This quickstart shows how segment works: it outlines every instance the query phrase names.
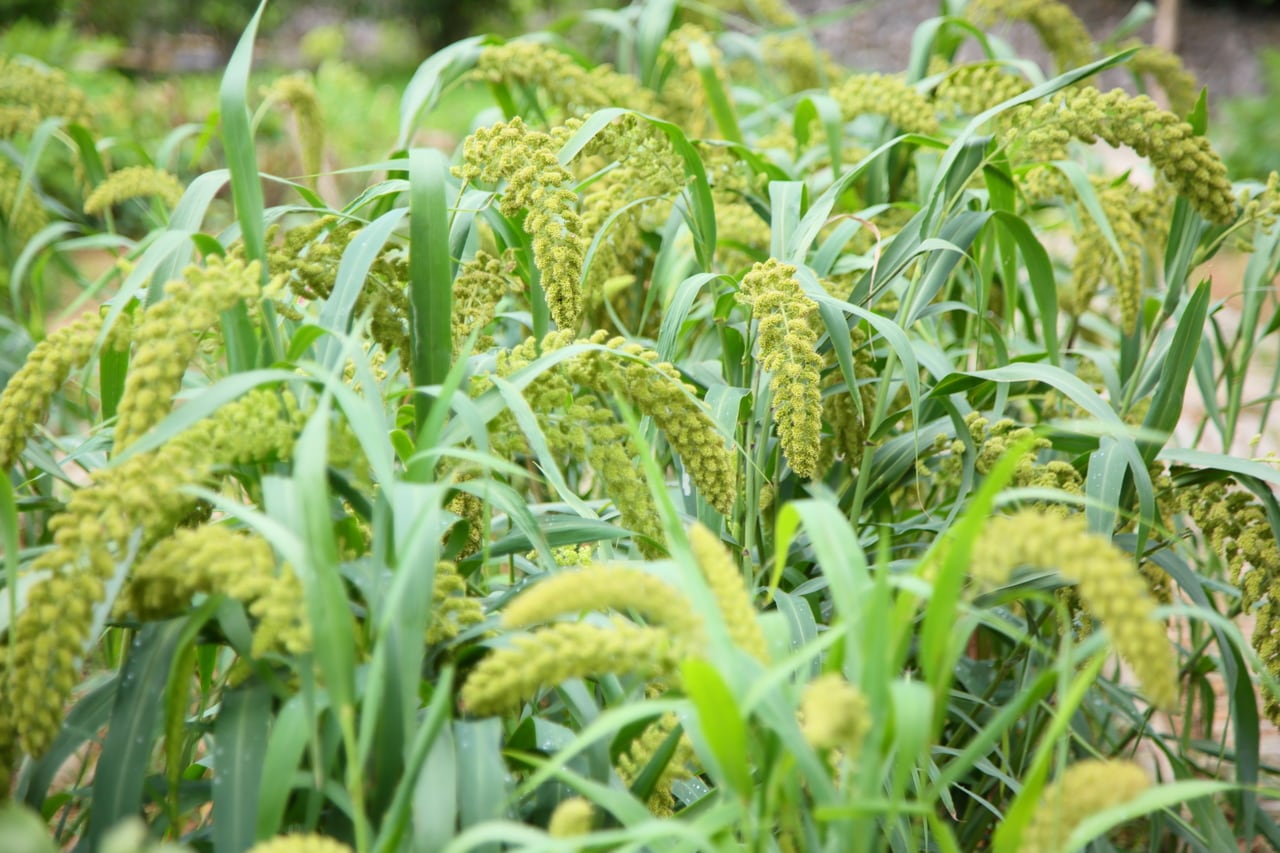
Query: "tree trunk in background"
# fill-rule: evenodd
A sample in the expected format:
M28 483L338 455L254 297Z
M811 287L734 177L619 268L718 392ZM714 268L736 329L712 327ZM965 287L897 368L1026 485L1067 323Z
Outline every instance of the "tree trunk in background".
M1155 46L1170 51L1176 51L1178 40L1178 23L1180 0L1157 0L1156 15L1154 21L1153 41Z

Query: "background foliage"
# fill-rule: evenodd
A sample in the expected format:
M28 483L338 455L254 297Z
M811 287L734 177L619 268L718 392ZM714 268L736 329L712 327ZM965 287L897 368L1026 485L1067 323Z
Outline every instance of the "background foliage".
M1280 843L1260 751L1262 717L1279 717L1275 458L1237 451L1273 406L1280 177L1232 179L1207 140L1204 96L1174 58L1140 45L1095 45L1064 5L989 2L921 22L903 74L871 76L838 67L782 4L651 2L581 15L547 33L466 38L429 56L390 106L362 73L327 53L312 74L256 76L250 67L262 9L241 36L214 94L216 114L149 129L175 106L122 110L135 94L16 57L0 65L0 255L7 278L0 419L0 532L5 546L0 734L9 828L39 849L270 851L529 850L1218 850ZM986 28L1026 19L1044 34L1054 67L1020 62ZM1227 250L1246 256L1242 278L1220 295L1200 271ZM1092 88L1096 73L1119 67L1169 103ZM1095 145L1128 147L1144 162L1121 171L1096 169ZM457 140L429 132L451 105L467 115ZM1183 411L1188 388L1203 398L1202 417Z

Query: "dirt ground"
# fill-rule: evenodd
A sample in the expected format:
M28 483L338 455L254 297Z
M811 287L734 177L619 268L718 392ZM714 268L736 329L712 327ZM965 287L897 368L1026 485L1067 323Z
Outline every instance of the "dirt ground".
M1261 93L1263 82L1259 57L1264 48L1280 49L1280 4L1265 12L1184 2L1180 13L1178 53L1217 99L1238 95ZM806 15L858 7L844 20L817 28L818 40L843 63L864 70L899 71L905 67L913 32L920 22L939 14L940 0L870 0L854 4L844 0L792 0L792 5ZM1068 5L1083 19L1096 38L1105 38L1135 5L1124 0L1067 0ZM1044 57L1034 33L1025 24L1008 27L1002 34L1027 55ZM1149 41L1152 37L1150 22L1138 34Z

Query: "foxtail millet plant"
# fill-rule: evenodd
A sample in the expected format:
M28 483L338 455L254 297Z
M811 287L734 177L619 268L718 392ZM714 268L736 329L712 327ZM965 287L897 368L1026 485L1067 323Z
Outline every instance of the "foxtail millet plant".
M0 524L7 603L0 669L0 764L13 795L48 815L55 846L99 847L117 824L199 849L385 852L421 849L956 850L1051 850L1123 813L1153 846L1202 846L1200 818L1230 844L1280 844L1280 828L1259 808L1257 705L1276 717L1275 463L1197 447L1186 431L1234 445L1255 413L1263 434L1279 379L1255 400L1242 379L1276 330L1278 177L1233 185L1207 139L1198 88L1171 58L1140 45L1095 45L1064 5L984 1L920 27L905 73L874 75L838 66L783 2L716 2L599 10L552 34L468 39L428 57L404 92L397 139L371 139L366 163L334 163L358 191L330 200L328 166L343 128L318 78L249 79L256 18L229 65L218 107L227 170L165 178L174 148L141 140L119 164L88 121L103 102L79 97L60 74L6 59L0 77L48 90L43 103L0 85L0 251L13 305L31 304L85 243L119 253L97 280L72 276L95 306L67 324L30 322L31 352L0 395ZM302 182L272 179L252 135L274 103L293 113ZM1024 21L1039 29L1061 74L1042 73L976 32L973 21ZM1199 265L1234 247L1251 250L1233 329ZM484 106L449 151L423 149L418 131L460 97ZM1082 145L1128 146L1149 163L1156 185L1091 169ZM1165 100L1093 88L1097 72L1124 65ZM154 193L155 231L132 230L138 193ZM1131 761L1151 753L1171 772L1149 779ZM1257 616L1252 645L1237 641L1232 618ZM1192 381L1206 403L1201 421L1182 407ZM1135 686L1107 665L1114 651L1133 669Z

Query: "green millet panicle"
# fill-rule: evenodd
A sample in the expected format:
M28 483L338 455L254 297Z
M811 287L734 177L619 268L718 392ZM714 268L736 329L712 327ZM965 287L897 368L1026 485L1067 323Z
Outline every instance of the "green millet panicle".
M829 53L817 46L809 35L799 32L782 34L767 34L758 42L765 65L781 80L784 91L791 93L820 88L827 88L845 75Z
M1092 216L1081 207L1078 218L1081 224L1075 238L1076 252L1072 267L1072 285L1059 291L1059 300L1065 310L1077 316L1085 313L1104 279L1115 288L1123 330L1131 330L1137 322L1144 280L1144 259L1162 254L1163 234L1167 233L1171 188L1163 181L1151 189L1140 190L1125 180L1118 181L1094 178L1091 182L1103 214L1110 225L1119 247L1118 255ZM1035 166L1020 175L1018 180L1025 196L1033 203L1057 197L1076 197L1076 189L1062 172L1050 166Z
M1128 60L1128 66L1135 75L1151 77L1156 81L1167 97L1170 110L1178 116L1187 117L1194 108L1202 88L1200 81L1186 68L1177 54L1161 48L1130 40L1119 47L1125 49L1136 46L1139 50Z
M1091 87L1080 87L1064 92L1034 106L1021 107L1011 122L1008 138L1021 140L1033 149L1059 150L1073 137L1091 145L1100 139L1113 146L1128 146L1145 158L1188 200L1205 219L1217 224L1229 224L1236 216L1235 196L1223 163L1204 136L1197 135L1188 123L1160 107L1148 96L1131 96L1119 88L1105 93Z
M966 16L980 26L987 26L1002 21L1024 21L1033 27L1054 59L1059 72L1084 65L1092 61L1096 53L1093 40L1085 25L1066 4L1057 0L971 0L966 7Z
M823 394L823 416L831 429L831 458L839 456L852 468L860 466L866 450L868 435L867 421L871 416L875 398L871 382L876 376L872 351L866 344L866 334L856 327L850 334L850 344L853 351L855 381L860 383L856 389L847 389L842 371L833 368L828 374L826 386L836 389ZM827 360L834 361L834 352ZM858 394L858 401L853 395Z
M462 705L469 713L484 716L516 711L540 690L572 678L596 677L607 674L631 674L648 678L674 675L684 646L667 629L635 625L617 618L611 628L582 623L559 623L513 639L510 646L493 651L472 670L461 691Z
M1280 173L1273 171L1269 174L1261 191L1256 191L1251 188L1243 189L1237 201L1242 210L1236 228L1237 234L1233 244L1238 251L1248 254L1256 251L1251 238L1256 231L1269 231L1275 227L1280 211Z
M268 231L268 267L273 274L267 292L273 296L286 290L307 301L325 300L330 296L342 258L352 239L359 233L361 226L359 222L339 222L336 217L321 217L313 222L288 229L277 242L275 231ZM408 270L407 258L401 247L389 243L378 255L372 264L355 302L354 314L370 316L370 335L385 354L395 351L407 354L409 347L409 304L407 292ZM274 304L286 316L302 316L292 304L281 299Z
M465 629L485 621L484 605L478 600L467 595L466 579L458 572L456 564L448 561L440 561L436 565L433 587L432 619L427 631L427 644L432 645L453 640Z
M861 691L837 673L827 673L809 683L803 691L800 710L803 734L807 742L817 749L840 749L850 758L855 757L870 727L871 718L869 702Z
M1038 461L1039 453L1052 449L1052 444L1047 438L1035 437L1031 429L1005 417L993 423L975 411L966 416L965 423L977 451L974 467L979 474L987 475L1003 455L1013 446L1027 439L1032 439L1029 447L1017 460L1011 484L1016 487L1033 487L1052 488L1078 495L1083 494L1083 478L1071 464L1060 460ZM965 445L959 438L946 445L952 454L942 461L937 473L941 481L958 483L962 474ZM1045 512L1063 512L1061 507L1055 505L1040 507Z
M618 755L616 768L620 779L628 788L649 764L679 723L679 719L676 714L668 712L649 724L640 735L633 739L627 749ZM696 757L688 736L682 734L674 752L661 772L648 802L649 810L657 817L671 817L674 813L675 802L671 789L673 781L692 777L687 765Z
M115 612L118 617L132 614L143 619L168 618L188 608L195 594L222 590L222 580L244 574L261 574L274 572L275 560L271 548L264 540L237 531L225 525L214 524L176 530L173 535L161 541L133 566L128 583L115 603Z
M660 99L666 117L681 125L689 136L704 138L715 135L716 126L712 119L705 85L691 53L691 45L695 43L701 46L709 58L711 67L727 97L729 93L729 81L723 55L709 31L694 23L686 23L668 33L659 50L660 55L667 58L672 67L661 88Z
M23 366L11 377L0 397L0 471L7 471L18 459L34 426L48 408L49 403L73 370L84 365L92 356L94 344L102 328L103 318L99 312L91 311L49 336L32 350ZM127 337L129 329L127 322L119 322L113 329L107 343L109 347L119 346Z
M710 0L700 4L728 15L739 16L745 15L757 23L772 27L794 27L798 21L797 14L785 0Z
M716 261L727 269L739 270L749 266L760 253L767 253L771 239L771 226L748 201L736 194L727 191L714 193L717 229Z
M1132 558L1101 537L1088 533L1082 515L1064 516L1038 510L1022 510L1013 515L991 518L972 548L971 573L981 582L1001 584L1016 567L1024 565L1057 569L1064 578L1077 582L1079 596L1089 614L1102 620L1109 633L1115 650L1131 665L1148 699L1159 708L1173 708L1178 692L1177 661L1163 625L1154 615L1155 602L1141 573L1133 566Z
M934 96L939 112L947 116L957 113L964 116L975 116L1026 91L1031 86L1025 79L996 64L986 63L978 63L958 66L951 70L935 89Z
M498 206L503 215L515 218L525 209L524 230L532 237L534 261L541 274L541 283L552 318L561 330L576 330L581 315L582 301L580 282L587 242L581 217L577 211L578 198L572 189L574 177L557 159L557 141L552 135L529 129L519 117L487 128L481 128L466 139L462 164L454 168L454 174L465 181L508 182L499 197Z
M821 444L822 401L821 394L822 359L817 350L817 335L811 322L818 305L805 294L796 278L796 267L771 259L757 265L742 279L736 299L750 308L759 328L758 361L772 376L769 387L773 397L774 419L780 444L788 463L798 476L809 478L816 476Z
M17 733L10 714L1 714L0 719L0 804L8 800L12 791L13 771L19 764L19 756ZM3 687L8 681L8 654L0 654L0 698L7 698Z
M85 125L89 123L87 100L83 92L69 83L64 72L14 58L0 57L0 139L31 133L47 117L62 117L73 123Z
M499 258L481 250L471 259L461 264L454 282L451 321L452 350L456 355L473 332L482 331L494 320L498 303L508 291L515 289L514 262L509 256ZM479 334L474 350L482 352L493 346L492 335Z
M458 490L445 506L447 510L457 516L459 524L463 523L467 524L465 540L458 555L465 557L478 552L483 544L484 538L484 504L479 497L470 492ZM455 476L455 482L461 482L468 479L472 479L473 475L461 474Z
M1251 642L1263 664L1273 676L1280 677L1280 552L1265 509L1253 495L1227 481L1176 490L1175 508L1189 515L1202 532L1206 545L1221 557L1228 569L1230 580L1241 590L1243 609L1256 617ZM1280 725L1280 700L1268 693L1264 707L1268 717Z
M351 847L334 839L317 834L292 834L283 835L255 844L247 853L352 853Z
M130 199L151 196L158 197L167 209L173 210L183 195L183 186L172 173L162 169L146 166L134 166L115 171L93 190L84 202L84 212L89 215L98 215L110 208Z
M536 583L525 590L502 611L502 625L509 629L526 628L564 616L589 611L629 611L643 617L648 624L667 628L672 634L696 648L703 640L703 622L686 596L666 582L640 569L596 565L579 570L560 572Z
M666 135L645 120L627 113L601 129L574 160L575 169L595 176L582 193L582 215L585 233L596 235L596 247L583 281L584 298L591 322L602 326L609 319L603 307L615 282L636 281L644 272L643 263L652 254L644 239L644 231L658 231L671 209L670 199L687 185L685 166ZM624 288L619 295L625 296L630 288Z
M901 131L935 136L939 131L938 120L933 106L921 92L898 76L871 73L851 75L831 90L831 96L840 107L846 122L863 114L883 115Z
M739 568L716 535L698 521L689 530L690 545L694 556L716 599L732 640L737 646L767 665L770 661L765 638L756 616L756 611Z
M649 114L658 114L660 107L653 93L631 76L619 73L607 64L596 65L587 70L569 55L541 42L521 40L484 48L479 57L474 74L488 83L513 83L542 90L547 100L572 116L581 116L604 107L621 106Z
M662 523L641 467L637 463L638 450L626 427L596 394L580 394L575 384L597 389L602 397L614 393L608 379L610 363L596 360L587 368L572 359L543 373L524 389L524 396L537 416L551 449L562 458L580 460L585 457L620 515L623 526L637 534L637 547L647 557L661 556L664 537ZM539 342L531 338L509 351L498 352L497 375L508 376L531 363L537 356ZM511 455L528 452L519 429L503 417L490 442L495 451ZM573 343L572 334L556 331L544 337L539 347L544 354Z
M305 619L300 581L287 565L277 571L275 555L265 541L221 525L205 525L200 527L180 529L160 542L133 567L129 582L114 608L118 617L131 613L143 619L166 619L185 611L196 593L221 593L243 603L257 622L252 650L256 657L273 650L302 655L311 648L310 628Z
M1134 799L1151 786L1150 778L1142 767L1132 761L1116 760L1085 760L1070 766L1060 778L1046 788L1029 824L1024 828L1018 853L1059 853L1078 825L1088 818L1106 809L1122 805Z
M272 273L273 281L281 280L296 297L311 301L326 299L331 292L342 255L352 239L359 231L359 223L340 221L336 216L322 216L311 222L290 228L281 233L275 228L268 232L268 266Z
M270 99L287 104L293 114L297 133L297 141L301 154L302 167L314 186L316 175L322 170L325 127L316 89L310 75L303 73L296 73L277 78L266 91Z
M48 575L30 588L26 606L10 630L10 653L14 666L0 692L0 703L10 707L9 716L26 753L41 755L61 726L63 709L80 675L77 661L90 637L94 607L106 596L106 584L115 574L136 534L144 551L168 534L190 514L196 499L187 492L189 486L216 484L215 466L241 464L287 456L300 426L296 407L274 390L260 388L229 404L159 448L94 472L90 484L72 493L64 510L49 522L54 545L34 561L30 570Z
M594 819L594 806L590 801L580 797L572 797L561 802L553 811L547 827L548 834L555 838L564 838L584 835L591 832Z
M724 515L730 512L737 497L735 458L703 402L694 396L694 388L684 383L677 369L668 362L659 362L657 352L619 337L609 338L606 332L597 332L588 340L607 349L586 352L568 365L569 374L575 382L603 393L615 394L651 418L680 458L694 484L707 502Z
M1103 278L1110 281L1115 288L1120 309L1122 331L1131 331L1137 323L1143 285L1143 236L1141 228L1129 205L1136 191L1127 184L1117 187L1108 187L1098 192L1098 198L1121 251L1118 256L1092 217L1086 217L1076 242L1077 252L1073 267L1073 282L1068 309L1078 316L1085 313Z
M0 157L0 218L7 226L18 250L38 232L48 224L48 214L31 186L22 186L22 172L5 157Z
M587 427L591 442L587 457L593 470L599 475L605 492L619 512L622 525L637 535L636 544L642 555L656 559L665 553L661 544L664 540L662 521L643 473L638 464L638 451L625 425L612 421ZM611 420L613 415L602 408L592 407L592 413L607 414Z
M190 362L197 352L201 335L217 323L221 312L232 308L242 299L252 299L260 289L260 266L257 261L247 265L236 259L224 260L212 255L203 267L189 266L182 277L165 285L165 297L144 311L134 333L135 349L119 406L114 438L116 453L126 448L167 415Z
M261 657L272 652L282 652L295 655L307 654L313 647L313 634L304 603L305 591L300 579L287 562L281 566L278 574L244 572L226 579L224 590L228 596L247 603L248 612L256 622L251 649L253 657Z

